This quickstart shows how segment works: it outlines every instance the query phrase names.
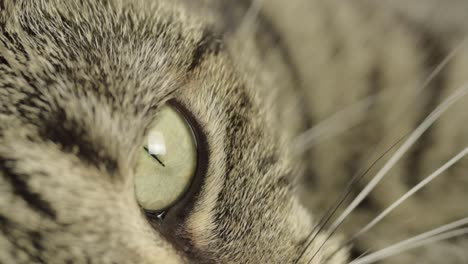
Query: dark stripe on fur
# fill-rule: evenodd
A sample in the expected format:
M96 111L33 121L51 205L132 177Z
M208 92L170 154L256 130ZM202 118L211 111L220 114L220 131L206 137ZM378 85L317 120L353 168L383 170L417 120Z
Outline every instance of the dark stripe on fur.
M370 148L376 144L380 139L381 132L379 132L382 127L379 123L378 112L374 110L379 106L374 102L369 107L365 113L365 117L360 122L357 128L351 128L343 139L343 149L346 150L346 156L343 162L343 167L346 177L343 188L349 183L345 181L351 178L362 171L369 161L378 157L368 156L375 154L370 152ZM339 61L348 59L353 50L348 47L349 42L348 38L342 30L342 25L337 24L336 19L336 10L333 9L333 5L330 5L325 2L321 4L322 9L325 14L323 27L325 31L330 33L323 37L328 39L331 46L329 55L331 60ZM361 96L363 97L378 95L385 87L383 62L379 56L380 49L373 51L371 65L367 69L365 77L365 90ZM368 14L359 13L359 19L361 23L373 23ZM352 193L356 195L362 190L363 181L352 185ZM370 201L365 200L359 206L366 207L372 204Z
M358 134L354 133L348 145L352 145L351 147L347 147L348 151L348 158L344 163L345 169L346 167L348 177L352 177L361 172L364 167L369 165L366 163L369 155L374 155L374 153L370 152L368 147L362 147L363 145L371 147L377 144L380 139L379 135L383 134L379 130L383 127L378 124L378 112L375 110L376 104L372 104L366 112L366 117L363 121L362 128L358 132ZM367 77L368 89L367 95L370 96L379 94L385 85L382 75L383 76L381 65L378 60L370 70ZM370 209L375 207L368 195L359 205L359 208L364 209ZM364 186L365 182L361 181L353 185L353 190L352 192L354 197L360 193ZM378 157L371 157L370 158L375 159Z
M46 263L40 255L41 252L44 248L42 244L43 240L42 236L39 232L29 231L24 230L14 223L10 221L6 216L0 215L0 232L5 239L15 247L9 252L13 256L17 256L20 252L28 256L28 262L35 263ZM32 250L28 247L26 243L30 243L34 250ZM21 263L26 263L24 262L18 262Z
M235 169L243 170L242 165L243 154L242 149L247 149L249 141L243 139L243 130L247 130L249 126L250 116L253 111L253 107L249 97L248 96L245 91L245 87L243 86L234 89L240 93L232 96L239 98L235 104L231 106L226 106L226 112L228 119L228 123L226 129L226 136L227 140L224 146L225 152L229 154L225 160L225 173L227 181ZM224 190L222 190L219 197L221 201L224 195Z
M295 63L288 46L285 42L281 34L267 16L260 10L256 17L256 20L252 27L256 26L255 37L260 55L264 55L268 52L277 52L282 59L283 63L289 71L293 84L292 88L297 96L298 106L300 110L305 130L312 127L315 122L307 107L305 91L297 64ZM252 4L252 0L241 0L236 2L228 1L222 1L222 10L225 21L225 28L224 30L227 34L235 32L241 24L246 13ZM316 176L315 167L313 163L313 152L308 149L303 157L306 159L304 163L306 166L303 179L306 184L312 184Z
M297 99L299 102L299 107L304 120L305 128L309 128L313 126L314 121L307 110L304 89L298 68L292 57L290 53L289 48L284 41L281 35L274 26L269 19L260 12L258 19L260 28L257 34L257 42L261 45L262 43L261 39L265 39L265 36L269 41L271 46L276 48L279 52L286 66L290 71L292 78L293 83L294 81L294 86L292 87L297 95ZM266 46L259 46L260 50L266 50ZM269 37L266 36L267 35L268 33ZM267 43L263 44L266 45Z
M224 186L233 186L236 181L232 174L244 174L244 181L247 189L248 179L247 172L242 164L245 158L243 150L248 148L250 141L243 139L247 129L250 129L250 116L255 114L252 103L245 91L245 86L233 88L237 92L233 96L234 98L238 98L237 102L225 106L228 121L226 129L226 141L224 145L224 152L228 154L225 159L225 182ZM231 219L235 222L240 223L244 221L241 217L241 212L236 212L237 208L233 206L227 206L223 203L233 202L225 196L231 192L223 188L218 195L217 208L220 208L214 217L216 223L222 223L227 219ZM222 229L219 233L221 235L218 237L228 243L232 237L237 235L231 233L227 230Z
M63 151L70 153L76 154L81 160L98 168L103 166L111 176L117 169L117 162L114 158L110 157L105 154L105 148L97 142L92 141L82 127L80 123L66 117L65 111L62 109L58 109L53 116L43 121L42 128L40 132L41 137L45 140L49 140L60 146Z
M409 23L408 27L417 37L416 41L418 42L422 53L425 57L423 67L424 72L427 77L444 59L447 55L449 51L444 42L442 37L438 37L435 33L430 31L430 29L415 23ZM423 134L412 149L408 154L407 167L409 174L405 181L409 186L413 186L420 181L420 177L424 177L421 165L424 163L425 154L430 148L434 140L433 130L429 130ZM442 70L431 82L427 88L423 91L424 95L420 97L425 99L424 106L420 116L417 121L419 125L437 106L441 101L441 97L446 86L447 73L450 71L450 67L445 66Z
M290 73L294 85L290 88L293 88L296 95L296 99L299 103L298 107L302 116L303 124L303 128L306 129L313 127L314 122L312 117L308 110L306 99L305 88L303 86L300 74L287 45L284 41L279 31L275 27L269 19L260 12L257 18L259 29L256 34L256 41L261 55L270 52L278 52L281 57L283 62ZM315 154L310 150L305 150L304 161L305 166L304 176L300 178L306 183L312 185L316 178L316 175L313 156Z
M27 178L30 176L16 173L13 167L15 165L15 161L2 159L0 157L0 169L3 173L3 177L10 183L14 194L24 200L30 208L41 214L46 216L52 219L56 219L56 212L52 207L50 203L42 199L41 195L32 191L29 187L27 183ZM45 175L33 175L37 177L41 177Z
M269 19L261 11L257 14L255 24L251 27L256 27L255 36L260 51L270 50L268 49L271 47L275 48L280 54L285 64L290 71L294 84L295 92L299 95L298 97L304 120L306 127L312 127L313 122L311 117L306 110L306 104L304 100L305 97L298 68L291 55L288 47L284 41L280 33ZM225 0L221 2L221 12L224 16L224 30L225 34L231 34L238 30L246 13L252 4L252 0L227 1Z
M188 72L192 71L198 67L206 56L211 54L217 56L223 48L223 43L221 37L217 34L216 34L210 29L206 29L203 33L201 38L197 44L197 46L194 51L192 61L188 68Z

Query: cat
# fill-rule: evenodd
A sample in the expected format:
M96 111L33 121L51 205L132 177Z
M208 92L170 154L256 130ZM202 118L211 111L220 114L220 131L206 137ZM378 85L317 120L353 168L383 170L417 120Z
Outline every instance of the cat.
M466 147L468 126L463 84L468 66L468 47L464 47L463 14L432 26L432 18L376 1L302 0L285 1L139 0L5 0L0 4L0 263L375 263L383 255L374 251L466 216L466 161L461 158L438 179L414 195L373 228L356 237L360 229L427 176ZM397 251L381 263L464 263L468 261L463 225L458 225L456 237L406 252ZM343 213L365 186L380 174L387 163L394 166L375 190L361 199L349 216ZM450 106L397 162L392 162L405 148L420 126L449 102Z

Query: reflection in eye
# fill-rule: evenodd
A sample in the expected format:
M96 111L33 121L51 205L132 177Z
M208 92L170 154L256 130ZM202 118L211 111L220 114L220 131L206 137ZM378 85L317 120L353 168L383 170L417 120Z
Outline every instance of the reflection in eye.
M176 202L185 192L189 186L196 169L197 156L196 141L192 129L186 120L179 111L170 105L165 105L159 111L151 126L140 155L137 166L135 178L135 188L137 200L142 208L148 211L160 211L167 208Z
M150 131L148 138L148 145L147 143L148 148L147 150L150 154L159 155L165 155L166 153L166 147L165 143L164 136L160 131L154 130L155 131Z

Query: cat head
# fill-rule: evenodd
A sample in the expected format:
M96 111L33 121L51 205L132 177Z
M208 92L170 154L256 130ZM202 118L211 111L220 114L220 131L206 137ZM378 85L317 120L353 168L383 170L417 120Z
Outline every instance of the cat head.
M298 201L297 190L298 177L304 172L303 160L291 152L291 142L303 125L304 119L297 96L292 89L297 84L279 52L270 43L269 36L254 30L238 31L238 25L228 24L212 13L188 8L191 4L168 1L55 1L7 1L2 4L0 16L0 174L2 194L0 198L1 259L8 261L52 262L141 263L285 263L297 261L313 228L311 218ZM136 195L135 184L139 161L155 118L165 105L176 111L193 131L196 150L196 171L179 198L167 208L157 213L143 208ZM316 253L324 235L320 234L299 263ZM315 262L335 251L333 241L330 246L320 251ZM337 264L344 260L344 253L340 252L333 257ZM230 19L241 18L235 11Z

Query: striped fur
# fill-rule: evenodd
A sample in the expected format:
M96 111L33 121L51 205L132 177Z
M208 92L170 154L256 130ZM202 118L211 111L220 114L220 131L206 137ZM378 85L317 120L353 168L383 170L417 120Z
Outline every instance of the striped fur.
M343 264L357 254L380 247L467 215L465 160L446 173L445 178L432 184L365 236L357 240L353 249L341 246L340 242L468 144L467 99L460 101L421 139L335 235L321 248L329 233L324 228L306 250L308 234L326 210L344 190L349 179L405 134L412 131L431 111L466 80L468 48L462 49L421 93L417 93L429 74L460 44L464 30L462 23L449 23L432 27L423 17L400 11L401 6L377 5L371 1L313 0L265 1L252 23L244 24L252 1L84 0L4 0L0 5L0 263L295 263L320 263ZM169 100L175 100L190 112L203 133L203 148L209 155L198 187L182 205L168 212L163 223L141 211L135 199L133 181L136 157L152 119L160 106ZM294 142L301 133L354 102L371 95L381 95L359 118L360 122L339 136L321 142L300 156L295 155ZM460 238L388 259L388 263L465 263L468 239ZM356 195L365 182L361 182L351 191ZM374 168L365 180L369 180L378 168Z

